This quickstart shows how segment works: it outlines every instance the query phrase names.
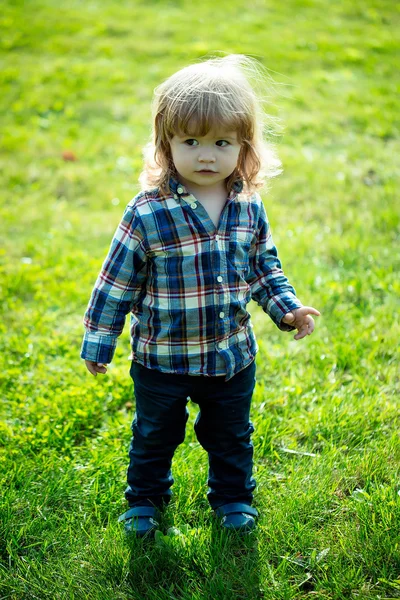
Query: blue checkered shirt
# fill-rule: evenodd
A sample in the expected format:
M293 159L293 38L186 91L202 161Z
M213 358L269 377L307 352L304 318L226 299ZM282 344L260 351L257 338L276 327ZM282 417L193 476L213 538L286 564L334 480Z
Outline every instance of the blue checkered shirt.
M177 181L171 177L169 195L163 195L158 188L141 192L128 204L116 231L109 251L96 282L84 318L85 333L81 354L82 358L101 363L111 363L118 336L122 333L126 317L130 313L132 359L148 368L167 373L213 376L224 376L227 381L254 360L258 348L247 306L251 299L255 300L281 330L290 331L294 328L282 322L283 315L302 306L282 270L272 238L264 206L259 193L247 194L242 192L243 184L239 181L228 196L217 229L202 204Z

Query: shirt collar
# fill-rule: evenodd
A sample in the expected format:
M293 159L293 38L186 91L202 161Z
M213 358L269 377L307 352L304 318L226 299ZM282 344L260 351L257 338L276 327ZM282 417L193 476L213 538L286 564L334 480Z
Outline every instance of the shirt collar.
M171 176L169 180L169 187L173 195L177 195L176 194L181 196L185 195L189 195L184 185L179 182L174 176ZM229 195L229 199L236 195L242 192L243 188L243 182L241 179L234 182L233 184L231 193Z

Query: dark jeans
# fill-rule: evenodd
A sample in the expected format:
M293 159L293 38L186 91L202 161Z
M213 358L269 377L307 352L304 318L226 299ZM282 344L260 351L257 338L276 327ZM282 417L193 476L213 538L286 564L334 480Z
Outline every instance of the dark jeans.
M186 424L189 414L187 407L188 397L200 406L194 427L198 441L207 452L209 457L208 500L213 509L230 502L244 502L251 504L256 483L252 475L253 445L249 438L255 429L249 419L251 399L255 383L255 360L250 365L226 382L224 377L213 377L167 374L146 368L133 361L130 373L133 379L136 401L136 411L132 426L133 435L129 451L130 462L127 474L128 486L124 494L130 506L153 504L160 507L170 501L172 493L170 488L174 482L171 471L172 458L177 446L184 441Z

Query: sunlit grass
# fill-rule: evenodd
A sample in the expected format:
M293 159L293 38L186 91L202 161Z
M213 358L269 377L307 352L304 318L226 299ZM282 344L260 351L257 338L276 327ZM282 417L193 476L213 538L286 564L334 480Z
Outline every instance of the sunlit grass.
M201 9L188 2L54 3L53 0L3 3L0 19L1 70L0 215L0 362L1 409L0 434L0 599L195 599L400 598L399 393L399 216L397 194L399 142L397 40L398 11L393 3L382 1L329 3L325 0L280 3L202 2ZM259 56L278 84L271 99L270 113L281 119L281 133L275 140L285 171L263 196L283 265L301 300L321 310L314 336L300 342L278 331L257 305L250 306L259 345L257 383L253 404L256 492L255 503L261 515L256 536L241 541L221 535L206 501L207 457L192 432L197 406L191 403L185 443L178 448L174 460L174 497L163 518L157 541L152 546L135 539L127 546L116 518L126 509L123 495L134 400L129 371L129 335L126 327L107 377L90 378L79 357L83 312L123 208L137 192L142 148L148 139L152 90L161 80L189 62L216 49ZM172 526L182 533L173 537L165 535Z

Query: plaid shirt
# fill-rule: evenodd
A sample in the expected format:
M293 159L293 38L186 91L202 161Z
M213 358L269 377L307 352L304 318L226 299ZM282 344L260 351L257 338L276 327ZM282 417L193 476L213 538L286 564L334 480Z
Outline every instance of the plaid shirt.
M282 272L262 201L258 193L242 194L242 182L236 183L222 211L217 230L202 204L172 177L170 183L171 195L163 196L157 188L139 193L127 206L93 290L84 319L85 330L81 358L101 363L111 363L118 336L122 333L127 313L131 318L131 359L149 368L166 373L213 376L224 375L226 381L253 361L258 348L246 306L253 298L281 330L289 331L295 328L282 323L283 315L302 305L295 296L295 291Z

